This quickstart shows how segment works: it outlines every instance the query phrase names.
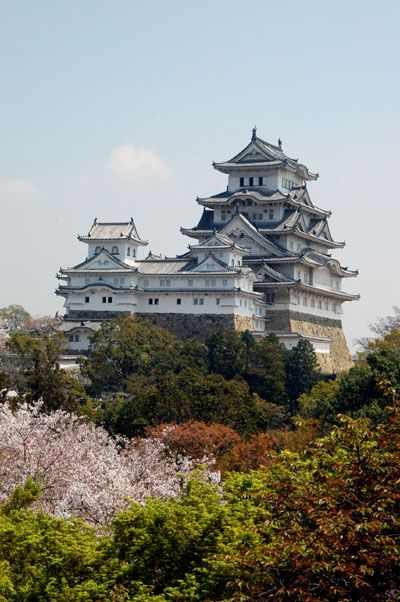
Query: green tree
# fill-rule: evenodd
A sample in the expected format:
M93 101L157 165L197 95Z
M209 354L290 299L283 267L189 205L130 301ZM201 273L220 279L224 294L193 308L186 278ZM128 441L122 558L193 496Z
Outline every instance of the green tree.
M82 359L81 367L83 374L89 377L96 392L105 392L109 391L120 392L125 390L129 381L137 377L144 377L154 380L169 371L178 372L192 363L200 370L205 370L205 347L200 342L195 340L181 341L168 331L130 315L102 323L101 329L93 335L88 357Z
M7 342L7 347L19 356L19 368L15 379L17 388L20 395L24 395L28 401L37 401L41 399L45 410L60 408L75 411L86 411L91 412L91 402L82 385L74 378L60 368L59 360L65 345L65 340L62 334L44 335L36 336L14 331Z
M10 331L15 331L24 328L27 323L31 320L31 316L28 311L24 309L21 305L13 304L6 307L0 309L0 318L2 318L6 321L7 327Z
M130 436L143 434L147 426L170 422L184 422L190 420L197 420L207 422L217 422L233 428L241 433L253 432L264 426L262 401L250 394L247 384L243 381L234 380L228 381L218 374L203 374L196 370L185 369L178 373L169 371L156 381L151 381L144 377L131 379L127 384L126 397L119 396L115 402L109 425L111 430Z
M248 351L248 358L242 376L248 384L251 392L257 393L261 397L271 403L277 405L284 404L286 400L285 381L285 350L274 334L263 338L250 347Z
M298 399L301 394L309 392L312 388L321 378L321 374L314 349L311 343L305 339L301 339L296 346L287 352L286 367L286 389L289 402L289 411L292 416L298 411Z
M220 331L210 334L206 341L208 363L209 371L215 373L222 375L225 379L231 379L242 373L244 365L244 358L246 346L245 341L240 332L233 331Z

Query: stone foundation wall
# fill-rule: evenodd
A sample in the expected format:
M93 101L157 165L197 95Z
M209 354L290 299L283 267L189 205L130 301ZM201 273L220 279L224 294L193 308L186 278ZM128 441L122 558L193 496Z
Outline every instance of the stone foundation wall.
M338 373L344 370L348 370L353 364L343 330L341 320L312 316L298 312L291 312L287 310L271 312L271 320L267 325L268 332L274 332L299 333L305 335L311 335L328 337L332 339L330 350L330 354L316 354L321 368L324 373Z
M196 337L204 341L210 333L220 330L230 330L234 329L239 330L252 329L252 327L244 327L244 323L236 324L236 319L240 316L209 314L197 315L189 314L161 313L154 314L140 313L135 315L137 315L151 323L164 328L168 330L180 338L189 338Z
M66 314L64 319L67 321L70 320L78 320L82 321L93 320L104 320L116 318L121 317L125 315L129 315L131 312L123 311L104 311L82 310L72 310L67 314Z
M252 318L248 316L243 316L235 315L233 316L234 320L234 329L238 331L247 331L245 330L252 331L253 329L253 322Z

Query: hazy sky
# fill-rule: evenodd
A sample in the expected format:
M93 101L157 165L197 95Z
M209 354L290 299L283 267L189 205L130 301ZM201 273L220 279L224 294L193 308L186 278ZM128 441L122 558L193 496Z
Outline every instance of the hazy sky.
M347 290L361 292L361 301L345 304L344 322L349 342L368 333L368 325L400 303L399 267L400 219L397 179L400 156L400 72L400 1L251 0L187 1L85 0L3 0L0 4L1 102L0 163L1 231L0 244L0 307L17 302L36 315L62 310L62 299L55 296L57 268L73 265L84 259L86 246L76 240L76 234L87 232L95 216L102 220L126 220L133 216L141 236L149 241L151 250L173 255L184 251L191 240L179 234L180 226L194 226L202 212L194 198L223 191L227 177L212 170L211 162L229 159L248 143L254 124L260 137L275 143L281 136L284 150L321 175L309 188L316 205L332 210L331 228L335 240L345 240L348 246L335 254L345 266L360 269L359 279L346 281Z

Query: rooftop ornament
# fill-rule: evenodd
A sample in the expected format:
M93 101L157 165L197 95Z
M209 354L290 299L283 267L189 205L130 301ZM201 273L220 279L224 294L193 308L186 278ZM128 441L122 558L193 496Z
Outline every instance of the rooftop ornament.
M254 128L252 130L252 136L251 140L253 141L256 140L256 133L257 129L255 125Z

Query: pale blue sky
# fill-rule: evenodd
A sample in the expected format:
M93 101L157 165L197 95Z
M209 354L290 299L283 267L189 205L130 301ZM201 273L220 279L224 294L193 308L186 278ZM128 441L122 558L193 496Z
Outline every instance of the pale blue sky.
M333 211L331 223L334 237L348 244L337 256L344 264L361 270L357 281L348 281L348 290L361 292L362 301L345 305L344 321L349 341L367 334L369 324L400 302L398 257L400 211L397 196L400 149L400 105L399 40L400 2L268 0L210 2L95 0L33 1L3 0L0 4L1 102L0 163L1 226L0 251L0 306L18 302L34 313L50 313L62 308L62 301L54 295L56 269L82 261L85 249L75 236L88 230L93 218L121 220L134 217L141 236L149 240L151 249L172 255L184 251L190 240L181 236L178 227L195 225L201 212L194 198L224 190L227 179L213 170L210 162L229 158L246 145L255 123L260 136L275 143L280 135L285 151L320 173L320 179L309 187L315 204Z

